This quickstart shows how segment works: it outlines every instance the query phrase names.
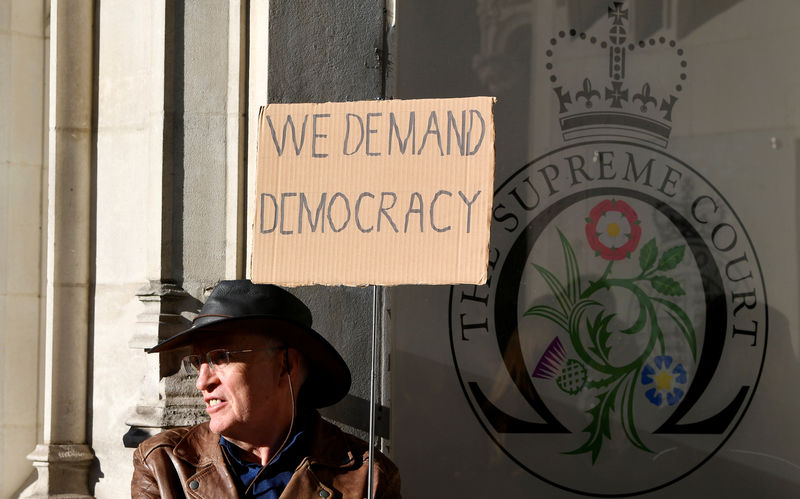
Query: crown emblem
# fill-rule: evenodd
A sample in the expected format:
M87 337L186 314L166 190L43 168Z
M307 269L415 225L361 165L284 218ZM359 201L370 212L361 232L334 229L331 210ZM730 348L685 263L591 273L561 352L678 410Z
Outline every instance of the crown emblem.
M683 50L676 47L676 42L663 37L635 42L628 39L628 10L623 8L623 2L615 2L607 9L610 26L607 40L600 40L577 30L563 31L550 40L550 48L546 51L547 61L546 65L559 107L559 123L565 141L587 138L633 138L663 147L667 146L672 128L672 113L686 78L686 61L683 57ZM558 44L567 40L591 44L607 55L607 59L591 73L591 64L568 62L580 67L580 74L571 73L569 79L562 78L554 72L554 50L563 50ZM664 81L664 57L638 57L634 68L629 63L633 57L644 54L644 50L660 49L672 54L677 76Z

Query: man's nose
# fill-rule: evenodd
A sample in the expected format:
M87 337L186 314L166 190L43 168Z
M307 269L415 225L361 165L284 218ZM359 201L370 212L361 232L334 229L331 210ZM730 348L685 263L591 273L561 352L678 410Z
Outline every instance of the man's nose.
M213 372L209 363L204 361L200 366L198 376L196 380L196 388L201 391L202 391L210 385L211 385L216 377L214 372Z

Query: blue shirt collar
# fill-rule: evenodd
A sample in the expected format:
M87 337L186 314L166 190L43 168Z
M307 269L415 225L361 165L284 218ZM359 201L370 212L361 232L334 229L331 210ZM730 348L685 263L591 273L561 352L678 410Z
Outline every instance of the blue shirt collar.
M260 464L244 460L239 457L243 451L237 446L220 435L220 445L226 458L227 465L236 485L240 497L277 499L284 490L295 470L307 455L310 445L309 432L307 426L308 418L298 414L295 420L294 428L287 444L266 468ZM257 481L250 487L253 480Z

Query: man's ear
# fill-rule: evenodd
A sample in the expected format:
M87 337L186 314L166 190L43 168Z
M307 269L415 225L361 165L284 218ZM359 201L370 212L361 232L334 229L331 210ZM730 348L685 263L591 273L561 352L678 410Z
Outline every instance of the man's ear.
M299 387L305 380L307 376L307 368L303 357L299 350L292 348L287 348L284 355L283 362L284 367L281 374L287 373L296 383L296 387Z

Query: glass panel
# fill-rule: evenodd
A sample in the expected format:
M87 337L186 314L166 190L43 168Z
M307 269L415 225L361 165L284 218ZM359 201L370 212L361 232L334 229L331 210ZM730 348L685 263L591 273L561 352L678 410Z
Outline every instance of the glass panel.
M800 374L798 325L797 180L800 69L793 54L800 34L800 3L790 0L645 0L618 2L587 0L456 0L434 1L398 1L397 98L496 95L497 160L489 277L485 286L403 287L390 289L392 344L392 451L403 475L404 494L410 497L572 497L576 494L614 497L646 493L653 496L793 497L800 486L799 401L787 391Z

